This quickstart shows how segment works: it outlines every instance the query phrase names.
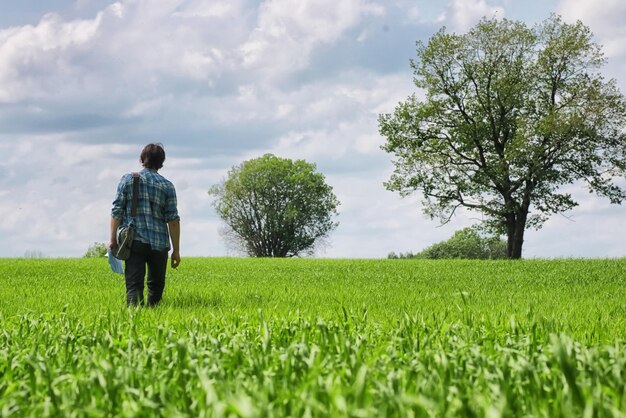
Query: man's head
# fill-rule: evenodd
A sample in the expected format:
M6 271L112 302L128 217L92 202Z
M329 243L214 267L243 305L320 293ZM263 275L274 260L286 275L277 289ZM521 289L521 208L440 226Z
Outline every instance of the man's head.
M140 156L140 160L142 164L145 168L151 169L158 170L162 168L165 157L165 152L162 143L152 143L145 146L142 151Z

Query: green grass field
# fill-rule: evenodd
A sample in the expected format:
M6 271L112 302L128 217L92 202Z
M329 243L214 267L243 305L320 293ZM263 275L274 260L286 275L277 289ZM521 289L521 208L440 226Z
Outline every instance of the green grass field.
M126 309L123 277L110 272L105 259L20 260L0 258L0 416L247 416L382 416L507 416L514 417L626 416L626 260L561 260L479 261L269 259L186 258L178 271L168 271L164 300L157 309Z

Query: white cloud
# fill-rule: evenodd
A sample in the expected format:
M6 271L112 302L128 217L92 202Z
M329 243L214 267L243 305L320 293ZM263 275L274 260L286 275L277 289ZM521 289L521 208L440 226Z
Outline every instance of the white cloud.
M442 18L445 23L449 22L453 30L461 32L465 32L478 22L482 17L490 18L494 17L501 18L505 17L505 12L504 7L490 4L485 0L452 0L449 10Z
M332 241L331 247L324 256L337 257L385 257L391 252L416 252L436 242L449 238L455 230L473 224L469 214L460 211L458 216L449 224L442 226L430 220L422 213L419 195L403 198L385 189L382 183L388 179L390 170L370 169L366 176L361 175L357 176L348 174L340 175L329 175L327 179L341 203L339 220L340 224ZM371 240L367 237L378 237Z
M111 5L97 14L93 19L64 21L58 15L48 14L35 26L16 27L0 31L0 101L13 103L25 100L55 100L89 96L110 97L110 101L119 106L119 101L128 102L128 87L150 97L152 92L179 86L163 84L168 80L202 81L209 87L212 80L235 66L237 61L236 46L245 40L247 33L245 17L240 12L240 2L173 1L157 2L125 0ZM178 11L177 6L186 6ZM229 35L223 36L227 28Z
M202 0L203 1L190 2L185 4L177 11L173 13L173 17L194 18L224 18L236 16L239 11L239 7L236 2L228 1Z
M68 52L73 51L77 53L86 49L93 38L100 24L100 16L92 20L83 20L63 23L57 15L47 14L37 26L16 27L0 31L0 102L14 102L29 97L40 97L51 91L55 90L54 79L56 74L65 73L70 77L75 76L76 68Z
M123 146L84 145L68 143L61 135L48 136L14 138L20 145L16 147L3 146L2 151L4 164L9 174L0 184L0 190L10 190L11 198L0 201L0 230L3 236L11 236L11 240L3 240L0 244L0 255L21 256L28 250L37 249L48 255L79 255L94 241L105 241L107 236L106 227L112 199L110 190L119 178L124 163L117 158L127 149ZM100 176L100 170L117 169L116 177ZM7 138L0 137L4 144Z
M603 49L608 57L622 57L626 56L626 25L623 24L626 20L626 2L619 0L605 0L600 3L592 0L561 0L557 8L557 12L563 16L566 20L571 21L580 20L591 28L594 33L604 47Z
M305 68L309 62L309 55L316 46L334 42L347 30L355 26L364 15L381 15L385 10L379 5L366 3L362 0L319 0L315 1L267 0L260 5L257 25L247 42L241 46L240 50L243 55L244 67L255 70L264 69L272 73L282 74Z
M626 241L622 240L620 231L626 230L626 219L624 206L612 205L607 200L588 193L584 186L577 184L566 189L580 205L564 215L553 215L540 231L527 231L525 242L525 255L529 257L626 257Z
M275 138L274 143L261 149L252 147L244 156L251 159L267 151L284 157L304 159L314 162L325 161L328 169L346 171L345 166L353 169L369 166L373 157L379 161L387 161L380 149L384 139L378 135L377 118L379 113L392 111L396 103L406 97L406 92L412 88L411 80L404 75L375 76L361 72L348 72L337 79L319 82L287 92L265 89L261 95L252 88L246 89L246 94L240 93L239 98L246 97L236 106L225 102L224 109L228 115L223 117L233 123L242 107L256 109L255 118L260 118L282 120L287 113L289 120L285 122L285 131ZM249 117L251 113L243 112L243 118Z

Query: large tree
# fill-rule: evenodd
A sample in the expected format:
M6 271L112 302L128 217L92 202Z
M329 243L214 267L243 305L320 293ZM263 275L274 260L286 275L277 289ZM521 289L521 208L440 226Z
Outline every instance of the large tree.
M510 258L521 258L525 228L540 227L550 214L565 212L577 205L571 195L562 191L561 186L582 181L595 193L609 198L612 203L622 203L626 194L615 182L624 179L626 167L626 104L614 80L606 81L598 71L605 61L600 46L593 42L590 30L580 22L569 24L554 15L539 25L528 28L524 23L507 20L483 19L465 35L450 34L443 28L424 45L418 42L417 59L411 61L415 84L424 93L423 98L415 94L397 106L393 114L384 114L379 117L380 132L387 140L383 149L394 156L395 170L385 187L405 195L418 191L423 194L425 211L431 218L438 217L444 222L449 221L459 207L482 212L485 227L507 236L507 253Z
M209 194L215 197L213 204L217 212L227 225L227 235L231 238L251 256L262 257L290 257L312 253L319 242L325 238L339 224L331 220L339 203L330 186L326 184L323 174L316 172L316 166L303 160L294 161L267 154L259 158L248 160L230 170L227 179L210 189Z

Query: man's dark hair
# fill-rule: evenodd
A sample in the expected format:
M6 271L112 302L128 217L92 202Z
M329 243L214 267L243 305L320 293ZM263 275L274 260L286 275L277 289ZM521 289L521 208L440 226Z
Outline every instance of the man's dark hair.
M152 143L145 146L142 151L140 156L140 160L143 166L150 169L158 170L162 168L165 157L165 152L162 143Z

